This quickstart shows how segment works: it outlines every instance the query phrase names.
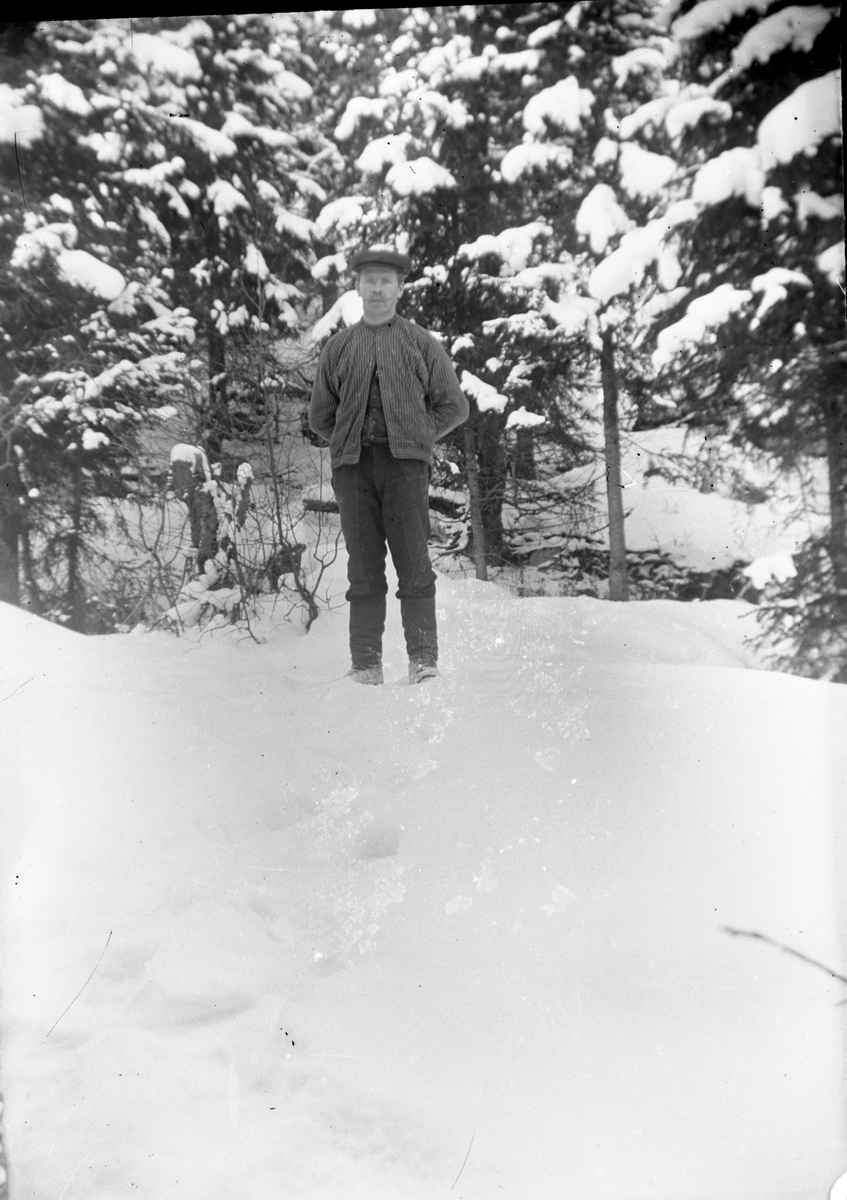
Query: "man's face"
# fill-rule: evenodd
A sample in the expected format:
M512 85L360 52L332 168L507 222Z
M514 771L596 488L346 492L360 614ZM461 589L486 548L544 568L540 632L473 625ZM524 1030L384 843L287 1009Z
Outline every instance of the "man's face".
M394 316L397 304L403 290L403 281L397 271L391 267L373 264L362 268L357 277L356 290L363 300L364 316L366 323L377 324L386 322Z

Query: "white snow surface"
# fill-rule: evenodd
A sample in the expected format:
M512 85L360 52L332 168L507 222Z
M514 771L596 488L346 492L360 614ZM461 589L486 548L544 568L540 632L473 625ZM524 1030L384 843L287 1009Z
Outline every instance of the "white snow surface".
M420 687L361 688L346 678L346 611L324 612L309 633L268 616L248 635L82 637L0 604L0 694L3 698L2 773L5 795L0 996L6 1143L14 1200L78 1200L130 1194L155 1200L301 1200L487 1200L500 1194L543 1200L687 1196L809 1200L823 1196L845 1165L842 983L766 942L723 931L759 932L844 974L843 884L833 851L844 834L846 688L749 669L750 607L740 602L612 604L594 599L517 599L490 584L439 579L442 677ZM395 601L385 642L388 680L406 668ZM342 592L343 555L331 583Z

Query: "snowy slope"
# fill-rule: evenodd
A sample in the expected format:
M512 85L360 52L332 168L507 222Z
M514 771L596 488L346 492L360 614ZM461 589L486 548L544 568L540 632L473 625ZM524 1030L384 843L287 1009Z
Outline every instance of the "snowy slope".
M839 897L835 850L844 843L846 688L749 669L746 604L611 604L589 599L518 599L476 580L439 582L444 675L424 687L361 688L346 680L345 612L324 613L307 636L265 626L263 645L241 635L174 640L160 634L86 639L0 606L0 685L7 824L3 841L2 1064L12 1200L148 1197L152 1200L436 1200L575 1200L582 1197L822 1197L847 1165L842 1058L845 985L766 942L726 934L721 926L761 932L845 974L844 892ZM399 680L404 668L397 613L392 607L387 677Z

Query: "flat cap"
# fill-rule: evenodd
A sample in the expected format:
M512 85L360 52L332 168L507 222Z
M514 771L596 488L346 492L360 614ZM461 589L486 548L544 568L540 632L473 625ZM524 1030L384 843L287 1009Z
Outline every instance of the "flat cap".
M355 272L367 265L380 265L389 266L406 276L411 271L412 263L409 257L387 246L375 246L358 251L352 255L348 262L348 266L351 271Z

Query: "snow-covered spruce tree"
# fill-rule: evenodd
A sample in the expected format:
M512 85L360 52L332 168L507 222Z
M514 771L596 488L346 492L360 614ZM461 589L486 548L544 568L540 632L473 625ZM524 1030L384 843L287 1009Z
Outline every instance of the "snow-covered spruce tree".
M229 428L229 392L257 398L256 378L227 385L227 346L295 335L301 282L309 282L311 227L306 211L326 197L311 173L321 139L300 117L312 89L291 67L312 68L298 47L307 15L301 23L286 17L237 17L193 22L178 18L133 23L133 36L113 23L57 22L38 29L27 86L3 93L16 133L7 155L11 183L4 195L3 226L8 272L2 321L8 354L3 425L13 504L4 506L4 547L22 549L31 602L39 601L28 530L38 526L45 565L65 546L68 595L76 589L79 534L91 514L85 504L103 492L103 471L117 470L133 447L115 436L118 424L143 423L182 371L181 349L200 332L195 363L210 381L196 433L217 456ZM38 492L42 510L23 522L20 501ZM7 592L14 597L18 570L8 549ZM90 422L99 396L98 421L82 439L84 421ZM59 525L52 531L47 504L59 512ZM74 427L60 434L57 421ZM39 400L35 417L26 406ZM40 450L27 457L25 443Z
M117 88L120 109L113 115L122 144L109 173L109 186L126 198L128 218L167 259L169 294L194 317L207 355L209 382L208 403L198 435L213 458L220 458L224 441L232 435L231 410L255 402L255 379L244 380L229 369L230 347L242 350L260 334L268 340L296 337L310 273L314 229L310 216L327 196L318 180L323 145L309 114L312 88L303 76L314 74L314 64L302 46L309 40L310 13L289 15L235 15L196 20L164 18L135 22L131 42L111 28L95 32L96 55L119 78L125 65L136 72L136 88Z
M554 262L511 281L531 292L529 304L570 336L572 355L598 368L603 397L604 448L610 548L609 595L614 601L628 598L619 430L619 394L623 386L631 394L643 391L643 370L635 350L630 324L637 307L627 282L622 305L616 296L595 296L588 277L592 255L603 255L610 242L649 210L650 198L666 176L659 173L644 187L650 168L622 171L617 148L612 138L622 116L653 93L656 61L662 62L663 48L650 20L651 6L637 1L574 5L563 16L558 5L504 6L502 15L512 17L514 26L533 27L526 41L539 57L534 69L542 90L533 93L522 112L520 124L508 131L514 143L500 163L500 174L552 229ZM608 179L625 189L631 216L622 210ZM590 233L591 255L586 255L579 243Z
M787 471L815 461L825 464L829 525L826 535L801 551L803 570L760 614L766 628L785 645L794 643L793 670L847 681L847 402L845 398L843 171L840 119L839 10L833 4L770 6L728 2L666 5L663 16L680 54L674 76L658 99L630 118L629 136L646 138L678 159L679 168L673 189L672 234L665 239L681 268L658 324L654 363L681 418L722 428L738 446L769 451ZM793 663L790 648L781 664Z
M0 327L4 352L0 369L0 459L4 483L0 519L2 596L15 604L21 600L20 579L25 581L24 601L36 611L68 622L76 629L101 628L110 618L96 598L98 570L105 552L100 533L105 516L101 496L116 493L121 470L134 455L143 425L162 419L164 401L180 385L185 349L195 334L186 312L171 309L157 263L145 255L127 221L124 206L110 196L98 157L108 103L100 93L98 65L83 51L85 32L75 21L39 26L29 46L27 74L2 92L6 184L0 202Z

